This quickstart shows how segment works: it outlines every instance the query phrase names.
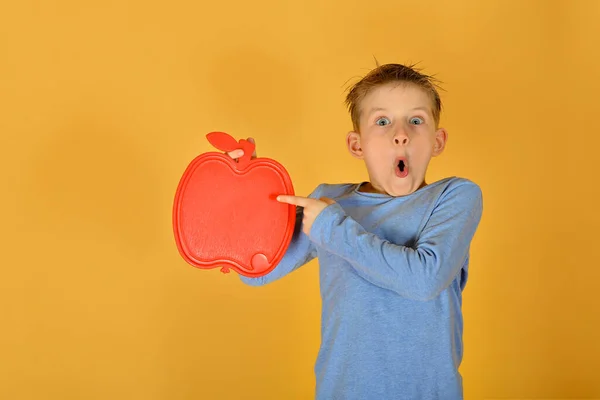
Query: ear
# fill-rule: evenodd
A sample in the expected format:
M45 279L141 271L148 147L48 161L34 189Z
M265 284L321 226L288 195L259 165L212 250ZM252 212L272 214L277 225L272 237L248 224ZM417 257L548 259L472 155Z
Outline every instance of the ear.
M434 144L432 156L439 156L444 150L448 139L448 135L447 131L443 128L439 128L435 133Z
M361 138L359 133L352 131L347 134L346 142L347 140L347 146L349 151L352 156L359 159L363 159L363 152L360 140Z

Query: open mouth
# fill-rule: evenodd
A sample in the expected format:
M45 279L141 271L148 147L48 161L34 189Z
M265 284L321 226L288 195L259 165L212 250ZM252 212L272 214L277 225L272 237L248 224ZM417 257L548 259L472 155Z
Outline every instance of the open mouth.
M402 158L400 158L396 160L396 162L395 171L397 176L403 178L407 176L409 171L408 165L407 164L406 159Z

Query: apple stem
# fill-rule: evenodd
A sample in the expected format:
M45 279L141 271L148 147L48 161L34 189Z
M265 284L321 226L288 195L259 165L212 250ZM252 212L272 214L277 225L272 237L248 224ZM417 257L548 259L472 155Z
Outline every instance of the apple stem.
M238 159L238 166L241 168L245 167L251 160L253 154L255 149L255 144L248 141L242 138L239 142L244 153L244 155Z

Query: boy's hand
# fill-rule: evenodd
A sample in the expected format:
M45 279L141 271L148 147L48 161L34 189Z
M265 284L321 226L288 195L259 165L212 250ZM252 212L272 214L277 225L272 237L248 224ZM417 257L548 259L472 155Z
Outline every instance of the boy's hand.
M276 198L281 202L295 205L304 208L303 213L303 232L309 236L312 225L319 214L328 206L335 203L333 199L323 197L318 200L316 199L295 196L281 195Z
M304 208L303 213L303 230L308 236L314 221L321 211L329 205L334 204L334 200L324 197L319 200L297 196L280 195L276 199L281 202L295 205ZM244 155L243 150L239 149L227 153L227 155L236 160ZM256 143L253 138L248 138L247 140L252 143ZM256 149L252 156L254 160L257 156Z
M237 161L238 159L244 155L244 151L240 149L236 150L234 150L226 153L227 155ZM251 157L251 159L253 159L257 158L257 157L256 147L255 150ZM255 144L255 142L253 138L247 138L248 142Z

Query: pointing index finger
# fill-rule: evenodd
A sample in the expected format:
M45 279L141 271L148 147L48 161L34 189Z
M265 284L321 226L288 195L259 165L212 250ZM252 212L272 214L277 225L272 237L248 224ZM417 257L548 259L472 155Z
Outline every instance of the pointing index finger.
M297 196L285 195L281 195L277 196L277 201L281 202L295 205L303 207L307 206L310 200L310 199L302 197Z

